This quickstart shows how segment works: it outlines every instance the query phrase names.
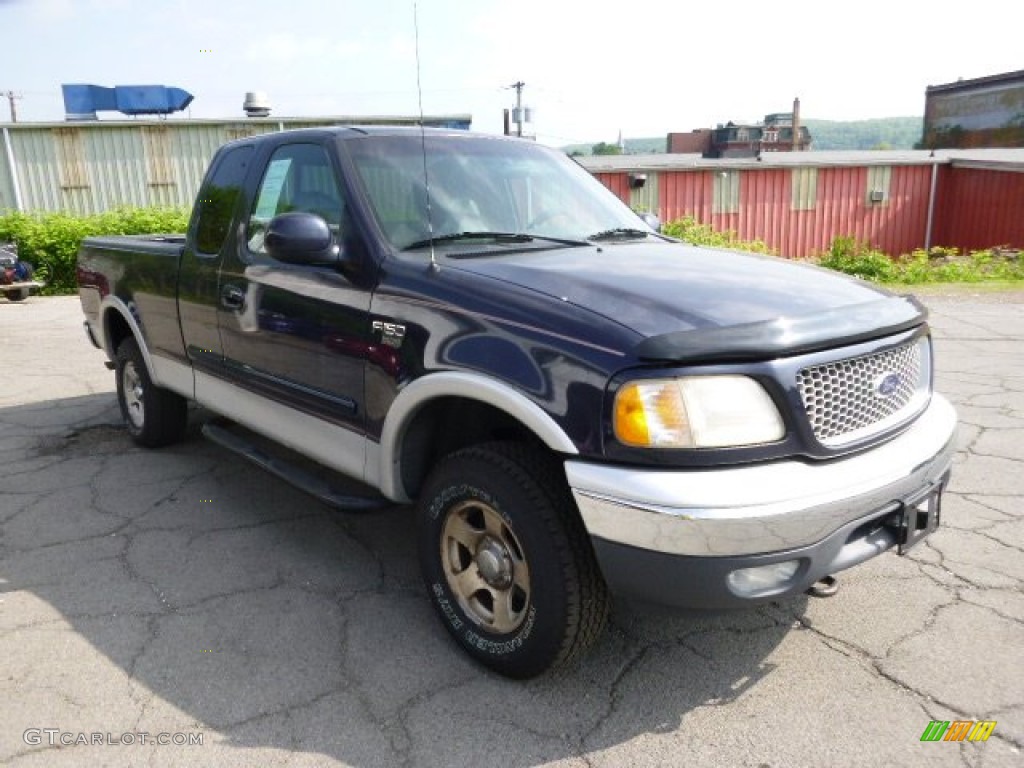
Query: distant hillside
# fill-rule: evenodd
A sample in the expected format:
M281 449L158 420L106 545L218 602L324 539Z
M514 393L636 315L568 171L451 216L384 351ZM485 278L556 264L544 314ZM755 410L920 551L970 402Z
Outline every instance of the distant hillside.
M664 153L666 149L666 137L659 137L657 138L648 138L624 139L624 143L628 154L651 154Z
M655 138L648 138L624 139L626 154L651 154L664 153L666 148L666 136ZM593 146L602 142L596 141L590 144L577 144L567 145L562 148L567 154L591 155ZM614 138L609 143L616 143Z
M865 150L879 148L899 150L913 148L916 142L920 141L922 132L922 117L892 117L853 121L836 121L809 119L804 121L813 138L813 149L821 151L832 150ZM664 153L666 143L666 136L651 138L626 138L624 142L627 154ZM600 143L596 141L592 144L578 144L562 147L568 153L591 154L593 145Z
M866 150L878 148L899 150L912 149L922 136L923 118L918 116L882 118L857 121L834 121L807 119L804 123L812 135L814 150Z

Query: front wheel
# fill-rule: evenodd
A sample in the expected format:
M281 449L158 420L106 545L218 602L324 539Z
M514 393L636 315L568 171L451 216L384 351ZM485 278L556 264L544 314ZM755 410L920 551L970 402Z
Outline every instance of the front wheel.
M546 452L517 443L493 443L460 450L442 460L431 474L418 505L418 533L421 565L428 592L444 625L470 656L501 674L515 678L528 678L577 658L598 638L607 618L609 601L590 543L557 463Z
M30 294L30 288L20 288L18 289L8 290L4 292L5 297L12 302L19 302L28 298Z
M187 424L187 401L175 393L152 384L143 356L134 337L128 337L117 347L116 360L117 398L128 432L137 444L147 447L159 447L177 442L183 437Z

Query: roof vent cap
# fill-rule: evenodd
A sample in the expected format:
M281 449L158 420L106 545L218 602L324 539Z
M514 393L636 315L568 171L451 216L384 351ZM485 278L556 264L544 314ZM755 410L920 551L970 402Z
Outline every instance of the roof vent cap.
M271 106L267 94L264 92L246 92L243 108L248 117L266 117L270 115Z

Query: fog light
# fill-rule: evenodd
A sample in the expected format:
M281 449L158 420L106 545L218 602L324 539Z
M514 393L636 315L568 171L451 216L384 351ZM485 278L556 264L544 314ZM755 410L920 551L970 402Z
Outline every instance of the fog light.
M790 560L757 567L741 569L730 572L727 577L728 586L735 593L741 596L752 596L759 593L773 591L783 586L792 578L799 568L800 560Z

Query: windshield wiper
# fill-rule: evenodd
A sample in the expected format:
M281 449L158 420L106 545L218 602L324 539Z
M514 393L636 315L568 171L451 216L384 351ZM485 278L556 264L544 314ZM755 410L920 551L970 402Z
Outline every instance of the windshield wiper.
M624 227L619 227L606 230L590 235L587 239L593 241L620 239L635 239L644 238L651 234L651 231Z
M591 244L586 240L559 237L537 234L531 234L530 237L540 240L568 246L587 246Z
M402 250L413 250L435 244L456 242L464 240L487 239L502 243L522 243L531 242L534 238L530 235L519 233L488 231L464 231L462 232L450 233L418 240L406 246Z

